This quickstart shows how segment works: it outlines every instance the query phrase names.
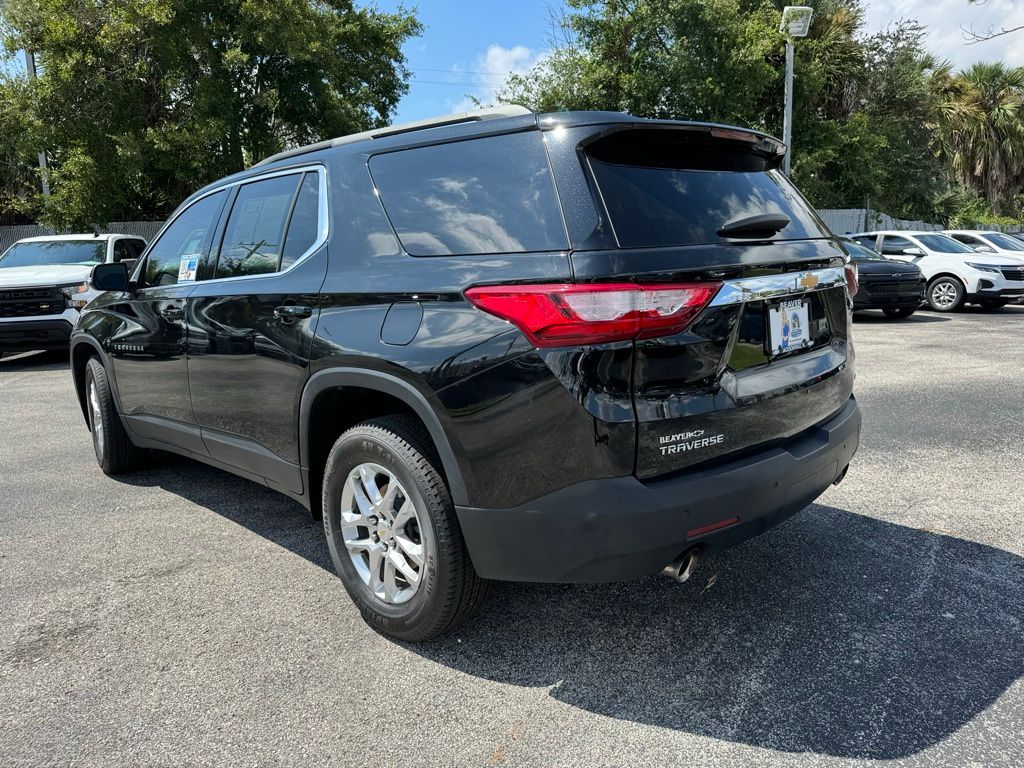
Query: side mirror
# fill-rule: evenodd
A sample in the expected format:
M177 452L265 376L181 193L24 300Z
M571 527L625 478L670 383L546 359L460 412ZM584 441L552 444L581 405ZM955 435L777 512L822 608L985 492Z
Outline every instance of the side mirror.
M921 248L914 246L902 249L902 253L906 255L917 256L923 256L924 254Z
M978 253L994 253L994 249L987 245L976 245L973 250Z
M93 267L90 278L90 283L96 291L126 291L129 283L129 275L128 270L124 262L98 264Z

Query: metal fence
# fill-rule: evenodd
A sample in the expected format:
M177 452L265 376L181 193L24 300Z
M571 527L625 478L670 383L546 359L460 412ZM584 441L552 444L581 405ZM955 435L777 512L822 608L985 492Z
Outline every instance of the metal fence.
M156 235L163 223L162 221L153 222L137 221L130 222L111 222L102 227L97 227L96 231L103 233L120 233L140 236L149 241ZM0 226L0 253L2 253L15 242L23 238L36 236L58 234L54 229L36 225L16 225L12 226ZM91 230L85 234L92 234Z
M948 228L941 225L928 222L897 219L883 212L867 208L848 208L844 209L818 209L818 212L834 234L841 235L866 231L883 230L936 231ZM955 229L973 229L989 231L1002 231L1015 233L1021 231L1022 227L980 224L959 226Z
M944 229L941 225L926 222L897 219L882 212L864 208L851 208L849 209L819 209L818 212L834 234L840 235L865 231L880 230L903 230L934 231Z

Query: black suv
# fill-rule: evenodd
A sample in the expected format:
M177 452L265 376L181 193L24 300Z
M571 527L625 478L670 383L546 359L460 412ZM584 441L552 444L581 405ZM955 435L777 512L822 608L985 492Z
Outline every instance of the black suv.
M697 553L718 550L763 532L803 507L843 477L858 445L861 417L854 397L847 253L779 170L783 145L754 131L707 124L644 120L614 113L536 114L512 107L350 136L283 153L193 194L175 212L130 274L118 263L95 267L92 282L106 292L85 310L72 337L72 373L100 465L110 475L134 467L143 449L173 450L291 495L322 519L337 572L368 623L405 640L435 637L471 615L484 597L488 580L596 582L637 578L665 568L679 580L689 576Z

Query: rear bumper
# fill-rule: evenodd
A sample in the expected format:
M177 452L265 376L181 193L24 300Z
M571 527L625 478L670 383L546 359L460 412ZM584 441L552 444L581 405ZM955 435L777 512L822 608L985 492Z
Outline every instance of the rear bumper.
M73 320L65 317L71 311L46 319L16 320L0 320L0 352L10 352L52 349L68 349L70 336L73 326Z
M515 508L491 509L456 507L475 570L483 577L500 580L558 582L604 582L636 578L657 572L687 548L699 545L707 552L727 548L767 530L808 505L843 473L858 447L861 413L852 396L841 411L824 423L797 436L783 444L732 462L669 479L643 483L631 476L588 481L567 487ZM727 527L701 534L700 529L735 517L737 521Z

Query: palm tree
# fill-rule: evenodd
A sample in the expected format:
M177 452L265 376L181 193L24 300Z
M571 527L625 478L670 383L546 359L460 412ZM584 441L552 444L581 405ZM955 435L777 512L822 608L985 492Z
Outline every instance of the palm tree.
M1001 212L1003 202L1019 188L1024 177L1024 68L1009 68L1001 63L979 63L958 74L951 74L948 64L937 68L932 76L932 90L935 97L940 154L944 156L957 180L969 189L983 195L996 215Z

